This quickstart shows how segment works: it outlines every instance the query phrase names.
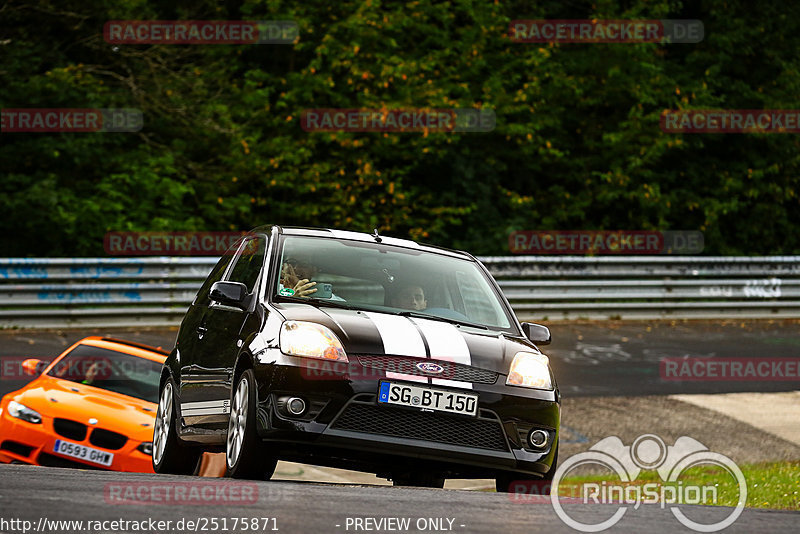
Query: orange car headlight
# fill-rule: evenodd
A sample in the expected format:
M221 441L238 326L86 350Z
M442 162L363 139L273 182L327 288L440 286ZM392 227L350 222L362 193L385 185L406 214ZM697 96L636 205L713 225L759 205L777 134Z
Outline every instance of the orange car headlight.
M10 401L8 405L8 413L13 417L35 424L41 424L42 420L41 414L31 409L24 405L14 401Z

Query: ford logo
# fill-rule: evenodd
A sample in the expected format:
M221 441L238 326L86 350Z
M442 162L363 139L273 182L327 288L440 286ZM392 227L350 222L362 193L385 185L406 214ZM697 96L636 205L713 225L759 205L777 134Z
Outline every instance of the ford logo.
M439 374L443 372L444 368L440 365L430 362L421 362L416 364L416 368L424 372L428 373Z

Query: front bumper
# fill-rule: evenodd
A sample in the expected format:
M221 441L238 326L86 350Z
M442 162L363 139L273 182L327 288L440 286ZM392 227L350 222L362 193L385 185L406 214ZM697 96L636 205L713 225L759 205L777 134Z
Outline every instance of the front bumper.
M319 458L319 463L325 463L323 459L339 458L337 465L376 472L394 466L439 468L451 477L493 476L499 470L514 471L543 477L551 470L557 452L560 409L557 391L539 391L506 386L499 380L494 384L460 384L479 394L479 416L475 417L425 412L377 404L379 382L385 375L367 379L353 377L345 372L337 376L310 376L302 359L284 356L279 364L257 365L255 369L259 390L258 432L261 438L279 451L282 458L291 458L294 452L297 460ZM308 408L301 416L290 415L281 399L294 396L303 398ZM547 431L549 439L545 447L537 450L527 442L528 432L537 428ZM433 385L438 388L464 391L459 387Z
M19 461L27 464L61 467L76 467L116 471L153 473L151 457L136 449L142 442L129 439L122 448L116 450L106 449L90 443L88 435L85 440L73 439L58 435L55 430L53 418L43 415L41 424L34 424L12 417L5 411L0 417L0 461L7 463L11 461ZM106 451L114 455L112 463L108 466L56 453L54 449L56 440L60 440L83 445L99 450Z

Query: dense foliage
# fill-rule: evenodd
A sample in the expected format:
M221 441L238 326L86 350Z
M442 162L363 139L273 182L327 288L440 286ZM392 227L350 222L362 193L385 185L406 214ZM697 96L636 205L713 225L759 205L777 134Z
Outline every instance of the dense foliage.
M666 134L659 128L660 111L669 108L795 109L800 107L800 4L790 2L631 0L508 2L485 0L422 1L181 1L171 5L155 0L13 0L0 4L0 108L134 107L143 110L145 126L140 133L0 133L0 256L102 256L103 235L109 231L154 230L241 230L265 223L326 226L381 232L486 254L507 254L510 231L541 229L648 229L704 231L707 254L800 254L800 152L795 134ZM301 34L295 45L111 45L103 40L106 20L296 20ZM307 108L490 108L496 112L497 128L491 133L306 133L298 117ZM511 19L701 19L706 38L698 44L522 44L507 38Z

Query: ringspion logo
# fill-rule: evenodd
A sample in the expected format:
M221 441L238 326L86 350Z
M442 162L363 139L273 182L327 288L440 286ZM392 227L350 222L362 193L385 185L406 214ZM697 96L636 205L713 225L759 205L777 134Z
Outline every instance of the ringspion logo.
M588 450L570 457L558 466L552 482L550 499L556 513L563 522L575 530L583 532L598 532L611 528L619 522L631 507L636 510L643 504L657 505L663 508L669 508L674 517L684 526L698 532L715 532L730 526L743 511L747 498L747 482L741 470L729 457L712 451L695 439L685 436L680 437L670 447L657 435L645 434L636 438L628 447L616 436L607 437L594 445ZM582 484L582 503L600 503L619 506L610 518L591 522L583 522L570 515L559 498L559 484L568 473L580 467L589 465L599 466L612 472L609 480ZM689 518L680 507L684 505L711 504L718 502L719 483L734 482L738 490L738 504L725 518L713 523L702 523ZM685 484L679 479L685 471L698 466L717 467L724 472L717 481L701 485ZM632 484L643 471L656 471L662 483Z

